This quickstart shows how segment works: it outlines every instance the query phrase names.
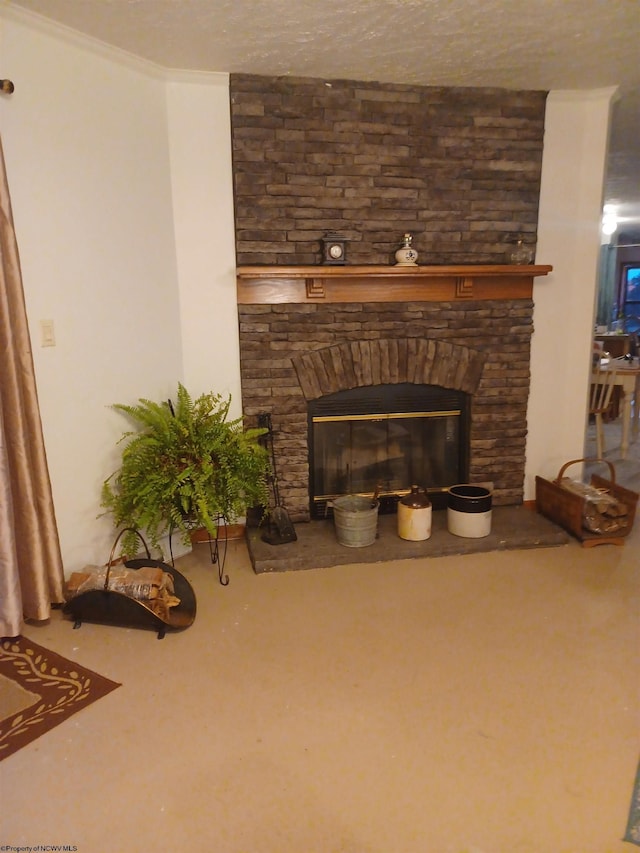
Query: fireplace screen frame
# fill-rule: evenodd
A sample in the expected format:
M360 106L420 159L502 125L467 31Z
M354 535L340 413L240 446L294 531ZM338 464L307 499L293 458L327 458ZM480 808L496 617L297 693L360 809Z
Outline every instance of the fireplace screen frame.
M308 403L309 502L310 518L323 518L330 514L331 499L343 493L329 494L318 493L314 460L315 446L315 428L318 423L329 421L357 421L368 418L372 420L423 417L428 420L436 417L455 416L458 429L456 474L452 481L434 487L427 483L418 483L426 488L435 509L444 508L446 504L447 487L468 480L470 451L470 419L471 397L465 392L440 386L408 383L399 383L361 387L326 395ZM410 490L411 483L405 483L406 488L388 490L382 489L380 512L395 512L398 500Z

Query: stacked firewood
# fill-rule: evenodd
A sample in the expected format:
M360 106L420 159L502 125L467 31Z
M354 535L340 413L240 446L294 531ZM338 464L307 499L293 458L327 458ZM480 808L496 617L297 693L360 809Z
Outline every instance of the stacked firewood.
M610 494L607 490L598 488L569 478L563 478L560 482L561 487L584 497L583 518L583 525L585 529L593 533L610 534L626 532L629 525L629 509L627 505Z
M66 585L66 596L67 600L90 590L106 590L123 594L141 602L163 619L168 618L170 608L180 604L180 599L175 596L172 575L157 567L143 567L139 569L132 569L122 566L87 566L81 571L72 573Z

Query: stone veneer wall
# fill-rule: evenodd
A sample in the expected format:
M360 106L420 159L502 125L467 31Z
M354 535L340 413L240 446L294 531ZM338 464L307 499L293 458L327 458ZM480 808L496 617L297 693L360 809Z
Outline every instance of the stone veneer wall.
M441 385L471 393L470 482L493 481L495 505L522 503L523 493L530 350L533 304L529 299L492 301L430 302L239 305L241 370L245 419L248 426L256 425L258 413L271 412L281 497L295 522L309 519L309 481L307 437L307 401L321 395L362 385L404 382Z
M535 247L542 154L546 92L477 88L426 87L315 79L279 78L231 74L230 87L237 264L314 264L320 259L320 238L328 231L338 231L349 238L347 261L356 264L389 264L404 232L411 232L422 264L504 263L512 241L520 234Z

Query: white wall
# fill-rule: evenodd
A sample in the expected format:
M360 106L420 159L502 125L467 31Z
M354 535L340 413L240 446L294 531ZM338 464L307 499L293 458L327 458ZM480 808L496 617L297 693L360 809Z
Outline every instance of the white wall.
M185 73L173 77L167 86L170 154L179 285L182 344L185 384L193 394L213 391L232 398L230 415L238 418L242 413L239 362L239 341L237 311L235 246L228 74L191 74Z
M551 92L547 101L536 263L551 264L554 268L550 275L536 279L534 290L534 329L531 364L531 390L528 412L529 429L525 481L525 500L535 498L535 474L553 479L565 462L583 457L600 244L600 227L611 102L616 89L585 91ZM572 476L580 476L579 466L570 470Z
M3 13L0 45L4 75L14 80L15 94L0 100L0 120L33 348L40 405L65 570L107 560L114 534L110 519L98 519L101 481L117 466L116 438L129 426L123 417L109 408L113 402L132 402L141 396L166 398L183 376L164 79L150 70L113 58L79 40L37 25L37 20ZM39 320L54 320L56 347L40 347Z
M229 105L227 75L173 75L170 81L162 70L21 10L2 7L0 14L1 73L15 82L14 95L0 97L0 124L21 260L42 420L66 574L87 564L106 562L115 534L110 517L98 517L101 482L117 467L119 454L116 442L129 423L110 407L112 403L173 397L179 380L194 394L211 390L232 396L232 414L241 414ZM56 347L40 347L40 319L54 320Z

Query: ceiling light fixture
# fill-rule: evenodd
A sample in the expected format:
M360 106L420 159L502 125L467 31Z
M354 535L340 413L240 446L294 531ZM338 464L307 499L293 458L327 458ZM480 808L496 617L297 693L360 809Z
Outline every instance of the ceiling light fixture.
M605 204L603 210L602 224L601 226L603 235L610 236L617 230L618 220L613 205Z

